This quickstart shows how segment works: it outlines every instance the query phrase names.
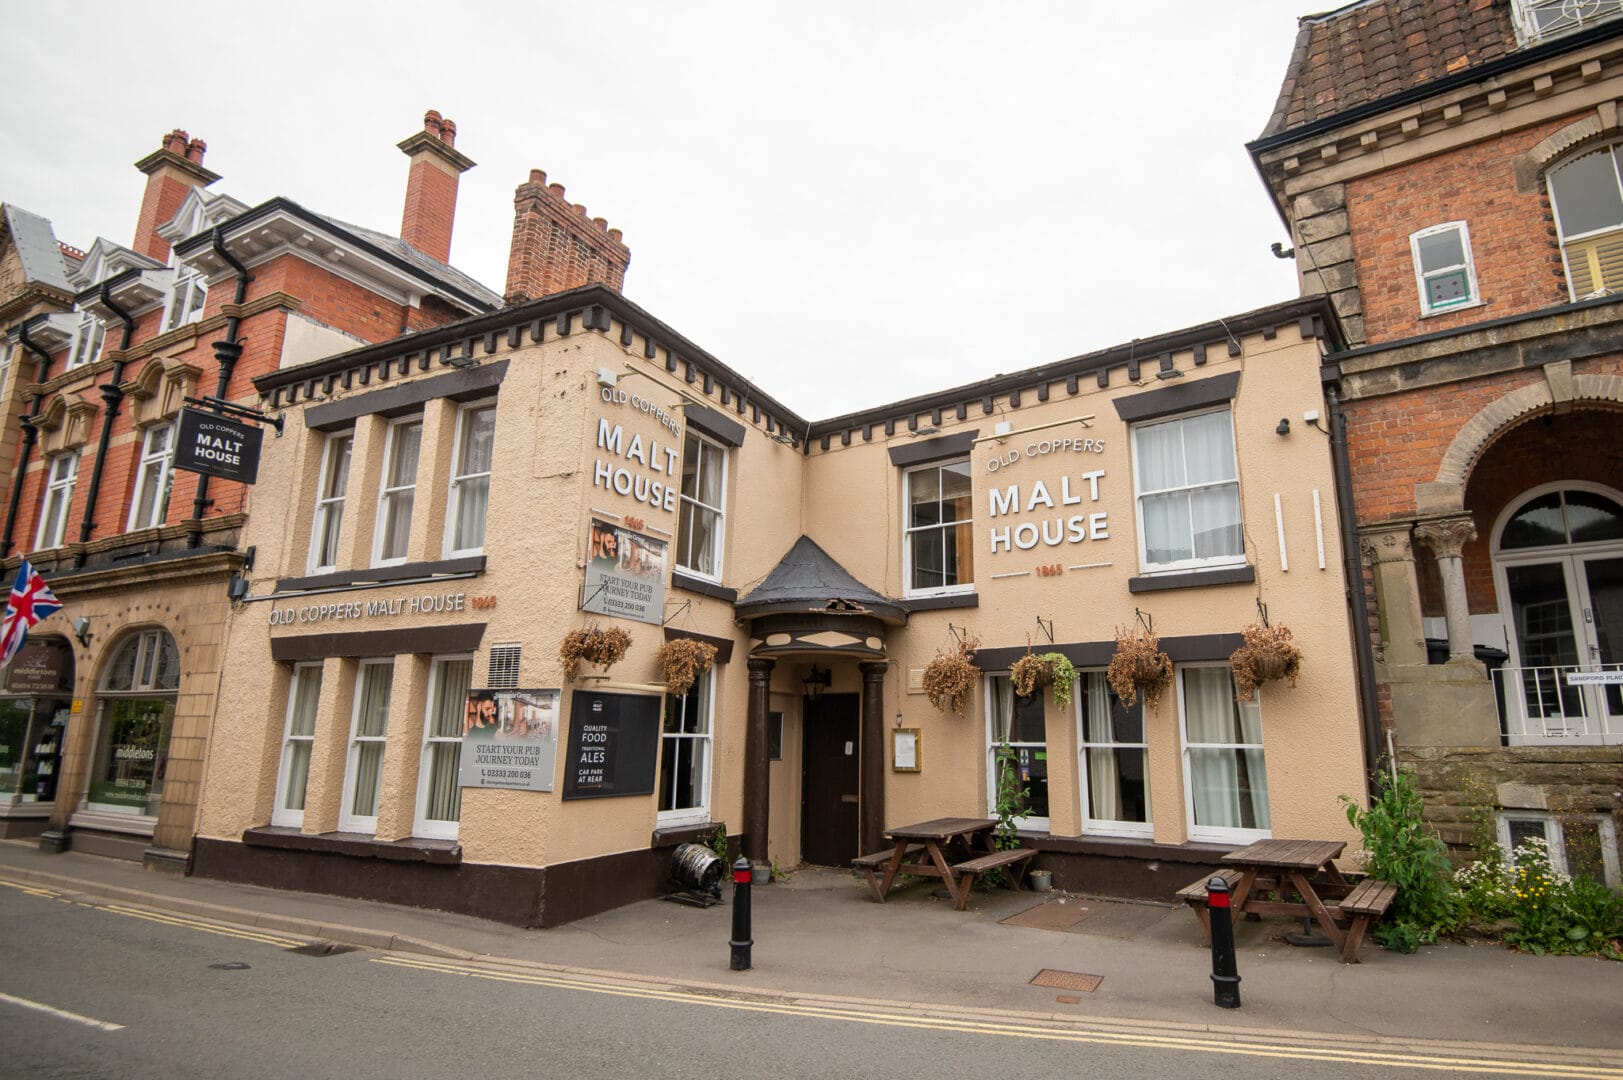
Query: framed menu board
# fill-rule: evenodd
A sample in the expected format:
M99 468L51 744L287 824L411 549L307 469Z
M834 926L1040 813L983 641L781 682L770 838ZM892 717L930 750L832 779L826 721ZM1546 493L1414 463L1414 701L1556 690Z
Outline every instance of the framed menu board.
M564 800L651 794L654 788L660 736L659 725L662 699L657 696L578 690L573 693L562 796Z

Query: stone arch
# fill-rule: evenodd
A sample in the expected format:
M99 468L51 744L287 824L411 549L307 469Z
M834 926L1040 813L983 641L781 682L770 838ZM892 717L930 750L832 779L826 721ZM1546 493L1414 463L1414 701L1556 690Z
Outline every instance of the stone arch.
M1416 485L1416 504L1421 514L1464 513L1465 489L1472 467L1490 443L1500 434L1529 416L1563 403L1590 401L1623 405L1623 375L1578 375L1561 379L1547 369L1545 382L1521 387L1484 407L1460 428L1444 453L1434 480Z
M1592 114L1565 126L1550 135L1513 161L1513 171L1516 177L1518 189L1524 192L1534 190L1550 166L1584 144L1615 136L1619 130L1619 111L1617 101L1601 102Z

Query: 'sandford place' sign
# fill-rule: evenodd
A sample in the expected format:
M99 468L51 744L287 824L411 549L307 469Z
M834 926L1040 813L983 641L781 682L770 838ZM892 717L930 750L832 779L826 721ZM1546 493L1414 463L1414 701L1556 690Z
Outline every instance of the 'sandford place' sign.
M259 427L190 408L183 408L180 415L174 464L176 468L251 484L256 482L262 434Z

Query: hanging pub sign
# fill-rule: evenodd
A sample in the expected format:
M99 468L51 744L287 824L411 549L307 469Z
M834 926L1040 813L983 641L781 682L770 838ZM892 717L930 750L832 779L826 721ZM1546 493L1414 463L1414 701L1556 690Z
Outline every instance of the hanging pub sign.
M658 625L663 621L664 591L667 549L665 541L594 518L589 521L588 554L582 610L599 614L630 619Z
M255 425L232 420L212 413L186 407L180 412L174 463L175 468L250 484L255 483L260 454L262 431Z

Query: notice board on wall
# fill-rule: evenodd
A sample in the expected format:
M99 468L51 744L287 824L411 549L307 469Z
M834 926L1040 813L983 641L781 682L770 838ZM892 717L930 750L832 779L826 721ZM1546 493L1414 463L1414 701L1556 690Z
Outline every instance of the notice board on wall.
M562 799L577 799L651 794L654 789L660 734L661 698L657 696L578 690L573 693Z

